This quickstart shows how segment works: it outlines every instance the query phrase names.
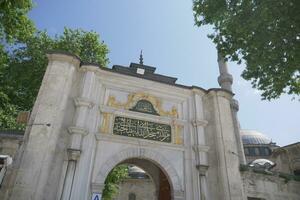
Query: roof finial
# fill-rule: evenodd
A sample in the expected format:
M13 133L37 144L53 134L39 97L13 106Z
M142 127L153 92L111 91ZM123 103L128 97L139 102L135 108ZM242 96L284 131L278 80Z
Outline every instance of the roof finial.
M143 54L141 53L143 53L141 49L140 55L139 62L140 60L139 64L142 65L143 65Z

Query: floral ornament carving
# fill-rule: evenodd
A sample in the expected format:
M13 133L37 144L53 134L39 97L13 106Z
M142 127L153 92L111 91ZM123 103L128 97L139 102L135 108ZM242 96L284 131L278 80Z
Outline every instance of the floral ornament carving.
M176 107L174 105L169 111L165 111L162 107L161 101L159 99L152 95L141 92L139 93L128 94L127 101L123 103L116 100L116 97L111 95L108 99L107 105L118 109L123 109L128 110L135 106L138 101L142 100L146 100L152 103L152 104L154 108L160 116L165 116L174 118L178 118L178 112Z

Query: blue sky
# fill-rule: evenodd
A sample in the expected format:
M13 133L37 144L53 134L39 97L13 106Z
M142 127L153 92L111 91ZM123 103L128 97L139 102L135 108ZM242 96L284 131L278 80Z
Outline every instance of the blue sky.
M192 7L192 0L123 0L91 0L87 1L79 0L63 0L39 1L35 0L36 7L28 14L39 29L48 31L49 35L60 34L64 27L75 28L81 28L88 31L93 30L100 34L101 39L107 44L110 50L109 56L110 62L109 67L116 64L128 66L130 62L138 62L139 52L143 48L144 56L144 64L153 66L157 68L157 73L177 77L179 83L187 85L196 85L206 89L215 87L219 87L217 81L218 73L217 56L214 44L207 38L207 34L211 33L212 27L198 28L194 26ZM285 145L300 141L300 102L296 100L292 101L290 96L283 96L279 99L270 102L261 100L259 92L251 87L250 83L243 80L240 76L244 66L228 62L230 71L234 78L233 90L240 104L239 119L243 129L254 129L262 132L280 145Z

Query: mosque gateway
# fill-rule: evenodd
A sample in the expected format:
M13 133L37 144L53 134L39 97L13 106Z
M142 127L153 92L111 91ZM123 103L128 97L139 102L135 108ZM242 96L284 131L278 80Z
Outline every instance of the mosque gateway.
M116 167L125 163L129 168L129 177L120 184L119 193L114 199L123 200L244 200L250 199L271 200L281 199L300 200L300 183L293 179L287 180L276 174L267 175L268 168L262 170L267 173L261 173L247 165L237 117L238 105L231 90L232 77L228 72L226 64L222 58L218 58L220 73L218 80L221 88L204 89L196 86L188 86L177 84L175 78L155 73L156 68L139 63L132 63L128 66L114 65L111 69L83 63L74 55L53 52L48 54L49 63L21 145L13 155L13 162L7 168L1 187L0 199L19 200L91 200L101 199L107 175Z

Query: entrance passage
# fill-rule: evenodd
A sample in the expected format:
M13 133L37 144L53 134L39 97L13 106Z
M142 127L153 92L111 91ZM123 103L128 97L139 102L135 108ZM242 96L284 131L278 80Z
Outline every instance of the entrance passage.
M107 191L103 191L104 196L103 200L109 200L109 198L116 200L171 200L171 187L168 178L161 168L149 160L137 158L134 158L123 161L116 166L111 171L107 177L105 183L105 190L107 190L108 185L111 184L113 177L117 176L121 178L115 186L116 191L113 197L105 198ZM124 171L127 174L124 177ZM109 189L111 190L115 188Z

